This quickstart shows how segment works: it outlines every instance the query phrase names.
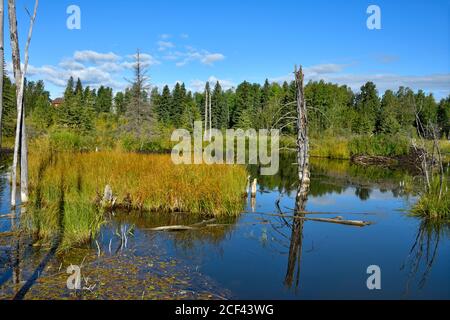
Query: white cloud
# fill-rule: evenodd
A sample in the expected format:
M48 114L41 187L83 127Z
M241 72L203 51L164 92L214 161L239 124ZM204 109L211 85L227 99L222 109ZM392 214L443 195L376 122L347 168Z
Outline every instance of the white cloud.
M85 68L85 67L82 63L75 61L71 59L66 59L68 60L63 60L63 61L59 63L59 66L64 69L75 70L80 70Z
M164 57L164 59L169 60L179 60L176 62L176 66L181 67L186 65L193 61L197 61L203 64L212 66L216 62L221 61L225 59L224 55L220 53L211 53L206 50L198 50L195 48L190 46L186 46L186 51L179 51L171 52Z
M207 54L203 57L201 61L202 63L207 65L211 65L215 62L220 61L225 59L225 57L223 54L217 53L213 53L215 54Z
M120 59L120 57L112 52L108 53L100 53L90 50L87 50L83 51L76 51L74 54L73 59L78 62L88 62L98 64L96 63L111 62L116 61Z
M30 65L28 71L28 76L43 80L58 87L65 88L68 79L72 76L75 79L80 78L84 85L94 88L98 88L102 85L111 87L115 90L123 90L128 84L123 80L126 73L134 67L136 54L127 55L123 57L113 53L101 53L88 50L86 51L76 51L71 58L65 58L55 66L51 65L36 66ZM143 68L146 68L161 63L153 56L146 53L141 53L140 57ZM12 69L10 62L7 67Z
M161 51L165 51L166 49L170 49L175 47L174 43L167 41L159 41L157 42L158 46L158 50Z
M170 34L161 34L159 37L162 39L168 39L172 37Z

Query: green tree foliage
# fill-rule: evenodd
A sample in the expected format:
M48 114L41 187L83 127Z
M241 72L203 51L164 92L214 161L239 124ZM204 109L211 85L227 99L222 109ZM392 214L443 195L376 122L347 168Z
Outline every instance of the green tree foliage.
M91 94L88 94L81 86L75 91L73 87L74 82L72 76L68 82L64 96L64 102L56 111L56 124L61 128L74 130L83 134L89 132L94 128L93 115L93 109L91 105ZM86 97L88 101L86 102Z
M162 93L155 102L155 111L157 112L158 118L163 124L167 125L171 123L171 107L172 99L170 90L168 86L166 85L163 89Z
M107 88L101 85L97 92L97 96L95 102L95 111L98 113L107 113L111 112L112 108L113 96L112 90L111 88Z
M416 109L415 94L410 88L400 87L396 94L399 102L398 113L398 119L401 129L406 132L410 132L411 128L415 125L415 113Z
M24 100L26 112L27 116L30 116L35 129L44 130L50 127L53 123L53 109L51 105L49 96L50 96L49 92L45 90L44 81L39 81L37 82L26 82L24 94Z
M125 96L123 92L117 92L114 98L114 109L117 115L124 115L126 111L125 102Z
M267 80L261 85L244 81L235 88L224 90L220 82L216 82L212 87L208 81L203 92L189 92L184 83L177 83L171 91L167 85L160 90L154 87L150 92L144 70L136 64L135 79L129 88L122 92L116 92L114 98L112 89L102 85L97 91L88 87L84 88L80 80L69 79L64 94L65 101L61 107L55 108L50 105L48 92L44 88L43 82L28 82L25 91L25 100L28 118L32 120L34 127L44 130L54 125L87 133L100 123L97 119L110 119L104 121L117 121L115 128L124 128L140 141L144 138L148 138L155 133L155 121L159 122L158 128L167 133L175 127L191 130L195 121L204 119L206 97L205 92L211 97L213 127L222 130L229 128L281 129L283 134L291 135L295 133L296 121L296 86L293 81L280 84ZM362 86L358 93L354 93L349 87L320 81L310 81L305 87L305 96L309 114L310 132L314 138L322 135L339 136L358 135L380 140L393 136L409 137L416 132L416 113L423 124L434 124L439 128L441 137L448 137L450 129L450 96L437 103L432 95L420 90L415 93L409 88L401 87L395 92L389 89L380 97L374 83L368 82ZM5 105L3 134L10 135L14 134L15 114L15 87L6 76L4 82L5 91L4 95Z
M181 118L182 118L184 106L186 102L186 89L184 84L185 83L181 84L177 82L173 90L172 94L172 98L170 103L170 107L169 111L171 122L175 127L180 127L182 123Z
M399 106L399 102L397 97L392 90L387 90L383 96L381 103L381 111L378 120L378 131L387 134L397 134L400 129L400 125L398 120Z
M439 104L437 112L437 124L441 131L441 136L444 138L450 139L450 94L446 99L442 99Z
M212 93L212 98L211 96L212 104L212 124L213 128L222 129L227 129L229 124L229 111L226 99L221 86L219 82L217 82Z
M4 85L3 94L3 119L2 132L3 136L12 137L15 135L15 127L17 115L16 98L16 89L15 84L13 84L5 72L5 74L3 81Z
M356 102L355 106L357 111L357 116L353 123L353 130L358 133L363 134L370 134L375 132L376 128L377 120L379 116L381 103L378 94L375 84L372 82L367 82L361 89L360 93L356 97Z

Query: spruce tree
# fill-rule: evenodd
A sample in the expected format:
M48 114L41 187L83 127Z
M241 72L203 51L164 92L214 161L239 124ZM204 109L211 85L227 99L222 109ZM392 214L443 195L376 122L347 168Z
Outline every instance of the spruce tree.
M170 90L168 86L166 85L163 89L161 96L159 97L156 109L159 121L166 125L172 124L171 123L171 107L172 99Z

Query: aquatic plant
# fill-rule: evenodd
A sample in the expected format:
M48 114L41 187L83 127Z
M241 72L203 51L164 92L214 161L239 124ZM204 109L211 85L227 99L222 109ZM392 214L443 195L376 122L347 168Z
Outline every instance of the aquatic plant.
M421 196L419 200L412 210L413 214L439 220L443 219L450 223L450 193L448 189L448 183L445 179L443 182L443 193L440 192L441 188L441 183L439 177L434 177L430 184L430 188L425 192Z

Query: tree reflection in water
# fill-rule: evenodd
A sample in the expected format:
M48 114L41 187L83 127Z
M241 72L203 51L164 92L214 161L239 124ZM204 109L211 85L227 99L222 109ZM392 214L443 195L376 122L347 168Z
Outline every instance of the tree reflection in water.
M423 219L420 225L413 245L406 260L400 270L409 269L408 277L406 285L406 290L405 294L408 294L411 283L419 274L418 286L421 290L426 284L426 282L431 271L437 255L440 239L449 236L450 230L449 225L447 221L435 221L428 219Z
M290 240L289 254L288 261L287 271L285 279L285 285L292 289L294 282L294 275L295 277L295 288L297 289L299 285L300 274L301 266L301 260L303 240L303 235L304 219L292 219L292 230ZM296 202L294 214L295 217L305 217L305 211L308 194L307 192L302 192L301 186L299 185L297 194L296 198ZM295 274L295 269L297 271Z

